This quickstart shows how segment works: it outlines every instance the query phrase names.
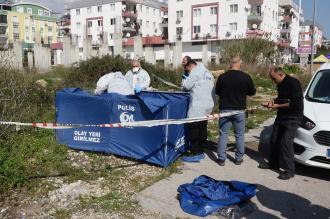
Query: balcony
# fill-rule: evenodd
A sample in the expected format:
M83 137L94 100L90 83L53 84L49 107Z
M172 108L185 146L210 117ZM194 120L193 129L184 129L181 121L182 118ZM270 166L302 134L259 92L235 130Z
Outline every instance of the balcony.
M248 0L248 3L251 5L262 5L264 1L265 0Z
M265 32L263 30L257 29L249 29L251 30L247 30L246 35L247 38L262 38Z
M287 23L292 23L292 16L290 15L283 15L283 17L282 21L286 22Z
M291 32L291 28L283 28L279 31L284 34L286 33L290 33Z
M123 32L136 32L136 29L133 27L127 26L123 26L122 29Z
M160 24L160 28L167 28L168 26L168 22L163 22Z
M0 26L4 26L7 27L8 25L8 23L2 22L0 22Z
M137 19L137 14L133 11L122 11L122 17L124 18L128 18Z
M253 12L251 12L249 16L248 14L248 21L253 22L259 22L259 23L263 21L263 13Z
M289 48L291 43L291 40L283 39L278 39L277 45L280 47L285 48Z

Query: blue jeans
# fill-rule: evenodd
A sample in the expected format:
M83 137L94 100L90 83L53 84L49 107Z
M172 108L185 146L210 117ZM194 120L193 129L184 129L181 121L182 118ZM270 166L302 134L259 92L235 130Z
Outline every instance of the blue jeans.
M220 133L218 145L218 158L222 160L226 160L227 156L226 151L227 146L230 123L233 125L235 135L236 143L236 149L235 158L237 161L241 161L243 157L244 153L244 147L245 120L245 113L243 112L238 114L227 117L224 117L219 119L219 129ZM233 112L230 110L222 110L221 113L228 112Z

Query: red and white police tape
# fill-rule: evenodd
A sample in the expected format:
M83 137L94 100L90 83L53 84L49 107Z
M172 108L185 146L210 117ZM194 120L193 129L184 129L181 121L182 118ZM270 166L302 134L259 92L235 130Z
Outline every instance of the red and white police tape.
M144 121L126 122L122 123L104 124L71 124L49 123L30 123L12 122L0 121L0 125L5 125L26 126L47 129L66 129L84 127L90 127L113 128L136 127L150 127L168 125L177 125L202 121L209 120L213 120L234 115L241 113L245 113L245 110L239 110L235 111L227 112L200 117L180 119L174 119L152 120Z

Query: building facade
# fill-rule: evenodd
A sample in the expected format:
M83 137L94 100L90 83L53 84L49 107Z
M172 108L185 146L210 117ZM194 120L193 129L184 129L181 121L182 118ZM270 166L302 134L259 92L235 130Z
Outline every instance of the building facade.
M18 41L22 42L26 45L33 44L37 42L44 44L49 44L53 43L57 41L57 18L51 10L41 5L32 3L26 3L22 2L13 4L8 1L6 5L1 5L0 14L1 15L0 20L0 36L2 36L0 40L3 44L9 43L13 43L14 41ZM6 25L4 24L6 21Z
M124 38L129 38L140 34L142 37L161 36L162 32L161 25L163 21L162 16L162 10L163 4L155 0L137 0L133 1L111 0L104 0L96 2L91 0L76 0L78 1L68 2L65 7L69 11L71 19L71 37L76 38L79 46L82 50L84 42L88 39L92 41L92 44L96 46L102 43L107 43L110 47L114 47L114 37L118 34Z
M207 44L208 58L211 60L215 58L219 41L223 40L242 39L251 37L255 37L267 39L276 42L279 36L278 23L278 0L189 0L168 0L169 18L169 42L174 43L180 41L182 42L183 55L189 55L196 59L202 59L202 44Z
M279 26L280 32L280 36L278 40L278 44L281 54L282 62L285 63L297 61L298 57L297 58L297 53L299 42L300 23L303 22L303 19L301 6L297 5L293 0L279 0L279 11L280 21Z

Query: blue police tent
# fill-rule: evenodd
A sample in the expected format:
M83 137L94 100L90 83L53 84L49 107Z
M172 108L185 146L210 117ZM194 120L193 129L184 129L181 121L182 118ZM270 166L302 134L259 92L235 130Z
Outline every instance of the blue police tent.
M189 96L187 93L141 92L139 95L125 96L117 94L105 94L98 96L92 95L78 88L65 89L56 93L56 122L62 124L81 124L85 125L92 124L110 124L122 122L127 122L166 119L179 119L186 118L189 101ZM59 143L67 145L73 149L102 152L128 157L156 164L165 167L171 164L179 155L185 151L187 147L185 135L184 125L165 125L167 126L123 128L81 127L57 130L56 135Z

